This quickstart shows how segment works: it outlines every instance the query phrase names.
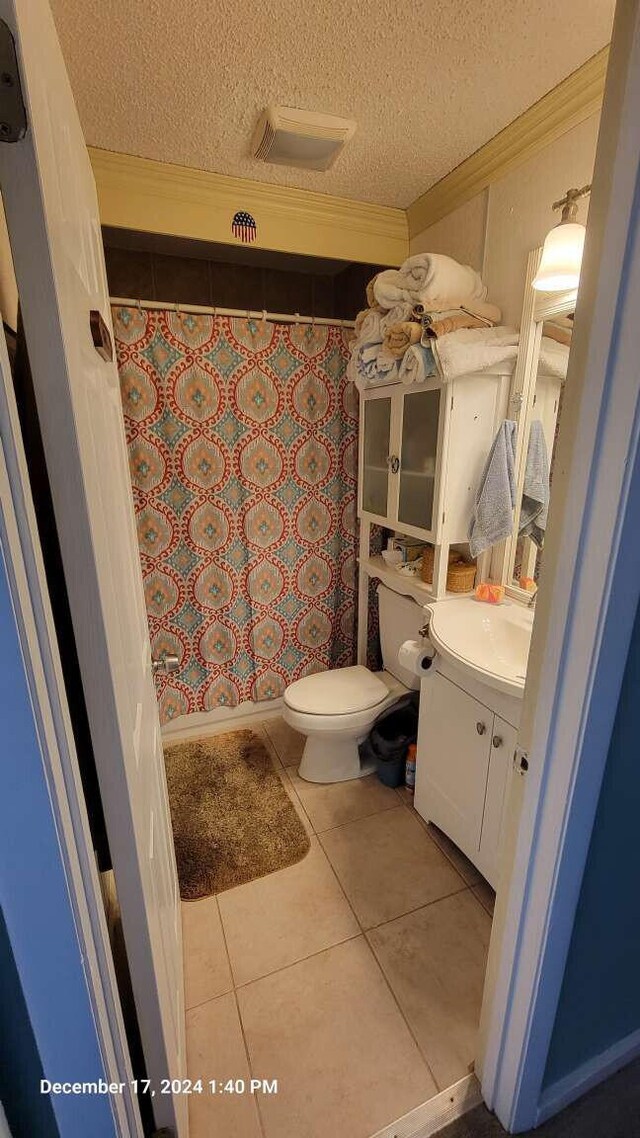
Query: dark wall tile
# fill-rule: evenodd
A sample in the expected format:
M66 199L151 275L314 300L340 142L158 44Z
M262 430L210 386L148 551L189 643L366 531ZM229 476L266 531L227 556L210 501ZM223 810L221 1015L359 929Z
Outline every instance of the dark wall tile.
M211 301L209 267L207 260L153 253L153 269L156 300L175 302L197 305L209 305Z
M153 300L158 298L154 295L152 264L152 255L148 252L108 247L105 250L107 278L111 296L130 299Z
M263 276L264 272L263 268L223 263L209 262L211 275L211 298L210 303L216 306L243 309L261 309L272 306L266 303Z
M319 275L313 277L312 303L311 314L320 317L337 317L336 306L334 284L334 277L329 275Z
M336 294L341 317L347 319L354 319L358 312L367 307L366 290L367 283L380 271L386 267L366 264L352 264L336 275Z
M310 315L312 306L312 289L313 279L311 274L294 273L266 268L265 273L265 284L266 306L270 311L286 314L300 313L302 315Z

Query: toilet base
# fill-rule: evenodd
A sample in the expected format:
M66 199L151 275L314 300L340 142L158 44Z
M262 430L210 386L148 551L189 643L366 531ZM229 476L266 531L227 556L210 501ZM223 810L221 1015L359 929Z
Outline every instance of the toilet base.
M362 762L359 755L358 746L362 739L354 738L339 738L329 734L325 735L308 736L298 770L299 776L307 781L319 783L328 783L351 780L369 775L375 770L375 764L371 762Z

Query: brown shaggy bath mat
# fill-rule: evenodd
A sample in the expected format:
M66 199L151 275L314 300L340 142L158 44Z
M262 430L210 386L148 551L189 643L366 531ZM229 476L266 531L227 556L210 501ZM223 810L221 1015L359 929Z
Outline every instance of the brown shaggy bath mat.
M165 762L181 899L194 900L223 891L293 864L303 858L310 848L309 838L278 776L262 741L251 731L243 730L165 747Z

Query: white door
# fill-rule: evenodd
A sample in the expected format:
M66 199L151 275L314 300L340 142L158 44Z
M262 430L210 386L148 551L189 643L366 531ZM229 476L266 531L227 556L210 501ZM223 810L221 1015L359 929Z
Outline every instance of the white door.
M415 808L425 820L432 822L446 833L475 864L479 848L491 743L493 712L438 673L431 678L422 681L415 792Z
M180 1138L187 1135L186 1098L160 1092L161 1078L181 1078L185 1068L184 1015L179 898L161 746L116 365L99 357L90 332L90 312L97 311L111 325L95 186L51 14L45 0L0 0L0 16L11 28L17 45L28 128L21 142L0 144L0 183L6 211L56 517L134 989L148 1075L157 1091L153 1103L157 1127L173 1127Z
M506 818L506 806L513 768L514 756L518 739L518 732L514 727L496 715L493 720L489 765L480 843L478 857L475 863L480 871L493 887L497 889L500 853L504 837Z

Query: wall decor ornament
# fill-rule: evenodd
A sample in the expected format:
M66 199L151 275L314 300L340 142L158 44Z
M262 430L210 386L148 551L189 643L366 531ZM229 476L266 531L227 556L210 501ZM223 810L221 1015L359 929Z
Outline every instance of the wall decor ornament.
M232 233L244 243L251 243L257 238L257 226L254 217L246 211L237 211L234 215L232 221Z

